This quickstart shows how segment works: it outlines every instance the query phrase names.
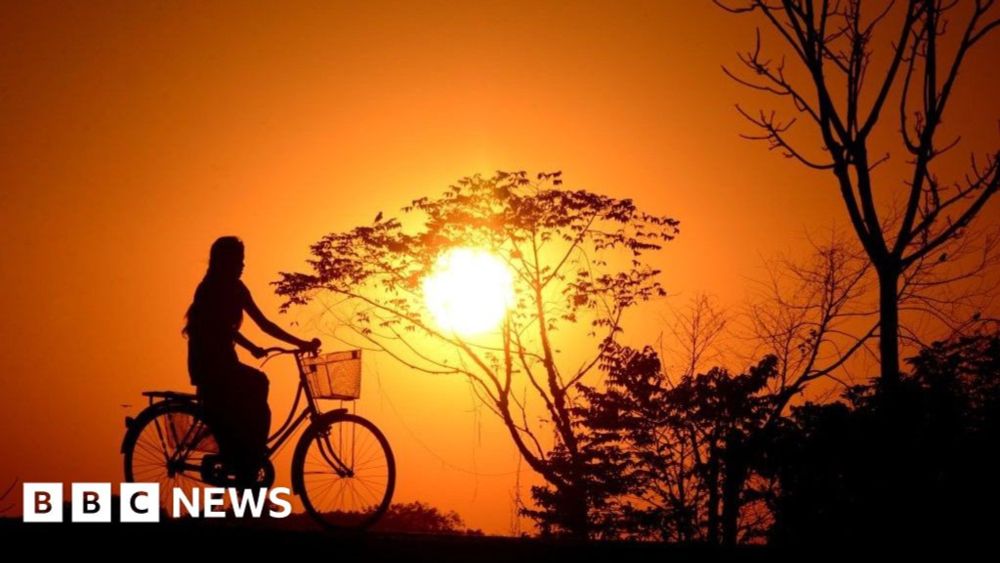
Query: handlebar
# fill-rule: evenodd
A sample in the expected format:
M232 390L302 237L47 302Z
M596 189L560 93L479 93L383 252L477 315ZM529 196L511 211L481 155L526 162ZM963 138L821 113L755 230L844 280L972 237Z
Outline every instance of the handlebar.
M273 354L275 355L286 354L291 354L307 352L307 350L301 349L296 349L276 347L270 347L264 349L265 354L269 356Z
M261 365L266 364L271 359L280 355L291 354L295 355L304 354L309 354L318 355L318 348L316 351L312 351L304 349L296 348L271 347L263 349L265 355Z

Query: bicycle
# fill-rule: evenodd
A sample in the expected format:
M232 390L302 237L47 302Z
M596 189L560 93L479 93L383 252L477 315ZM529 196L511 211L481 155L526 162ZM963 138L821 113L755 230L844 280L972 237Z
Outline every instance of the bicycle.
M373 423L342 408L323 412L318 401L322 399L348 401L360 398L361 350L309 355L297 349L267 348L265 362L279 355L294 355L299 373L299 385L289 414L280 428L268 438L266 459L258 473L257 486L267 488L274 483L275 473L271 458L308 418L309 423L296 445L291 464L292 492L300 497L307 512L325 528L333 530L361 530L374 524L387 510L394 492L396 471L394 456L385 436ZM184 489L190 498L191 489L204 486L235 486L235 477L228 469L203 415L199 399L196 394L170 391L147 391L142 394L149 398L149 405L135 417L126 417L126 432L121 446L126 481L159 482L162 507L175 486ZM306 404L296 415L303 396Z

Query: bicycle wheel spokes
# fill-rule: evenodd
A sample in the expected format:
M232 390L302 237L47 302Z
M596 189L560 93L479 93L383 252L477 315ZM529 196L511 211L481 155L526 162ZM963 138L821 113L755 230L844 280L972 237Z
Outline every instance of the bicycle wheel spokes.
M391 451L383 435L369 422L359 417L345 417L314 428L302 438L307 441L299 449L296 467L302 470L303 502L309 512L326 526L333 528L362 528L371 524L381 516L388 507L394 487L395 467Z

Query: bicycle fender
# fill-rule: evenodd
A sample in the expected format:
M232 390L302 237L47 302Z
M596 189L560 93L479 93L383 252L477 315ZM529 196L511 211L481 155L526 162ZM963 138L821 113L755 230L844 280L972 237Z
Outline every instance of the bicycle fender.
M126 445L129 440L129 436L132 432L135 425L135 418L131 416L125 416L125 422L126 432L124 433L122 441L120 447L120 453L124 454Z
M326 412L314 418L310 424L302 433L296 446L293 456L293 468L294 470L294 460L300 457L299 450L304 450L308 445L308 441L306 437L311 435L313 428L317 426L324 425L329 421L341 418L348 413L348 409L341 408ZM292 490L294 494L299 494L303 487L303 481L301 473L293 470L291 478Z

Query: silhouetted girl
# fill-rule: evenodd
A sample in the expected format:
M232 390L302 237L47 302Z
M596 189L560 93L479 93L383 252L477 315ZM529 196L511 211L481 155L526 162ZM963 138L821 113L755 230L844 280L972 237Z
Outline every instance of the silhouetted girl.
M248 289L240 279L244 266L244 245L238 237L227 236L216 239L211 248L208 269L197 289L186 316L187 322L183 332L188 337L188 368L191 381L202 401L206 419L216 437L222 452L242 481L253 484L266 451L266 443L270 426L270 411L267 401L269 382L264 372L239 362L235 348L237 343L259 358L264 356L263 349L251 342L239 332L245 310L265 333L303 349L316 350L320 344L319 340L305 341L286 332L265 317L254 302Z

